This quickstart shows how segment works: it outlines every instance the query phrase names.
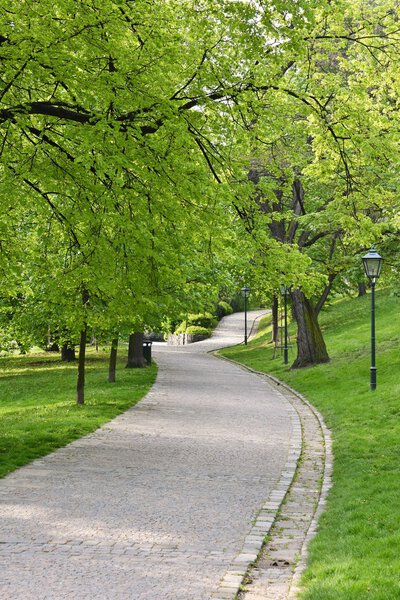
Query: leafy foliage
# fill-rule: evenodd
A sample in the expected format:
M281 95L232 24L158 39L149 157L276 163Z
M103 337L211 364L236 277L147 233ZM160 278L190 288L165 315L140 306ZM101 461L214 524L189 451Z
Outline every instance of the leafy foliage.
M231 305L228 303L224 301L219 301L216 308L216 315L218 319L220 319L225 316L229 315L233 313L233 309Z
M0 46L3 68L0 84L1 184L1 293L5 307L17 303L10 327L31 339L43 336L45 322L74 338L84 325L113 333L158 327L163 320L216 305L219 288L232 291L251 278L264 301L273 296L280 281L300 287L308 297L322 295L339 277L356 278L352 256L373 241L393 243L399 230L398 203L397 87L399 62L398 8L388 3L310 1L284 2L188 0L178 3L161 0L126 2L114 0L21 2L0 10ZM29 313L38 325L32 329L23 314ZM90 302L81 302L84 291Z
M200 336L208 336L210 335L212 330L208 328L200 326L193 325L186 327L186 333L187 335Z

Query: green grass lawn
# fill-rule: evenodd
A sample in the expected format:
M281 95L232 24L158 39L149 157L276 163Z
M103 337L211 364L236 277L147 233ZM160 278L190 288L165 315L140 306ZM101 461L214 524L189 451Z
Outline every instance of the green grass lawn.
M283 365L282 356L274 360L267 318L255 341L251 341L247 347L241 346L225 350L221 354L259 370L270 373L286 382L305 396L319 409L333 434L334 467L332 488L329 494L327 509L320 521L318 535L311 544L308 568L303 577L303 600L400 600L400 318L400 301L390 296L390 289L379 290L376 299L377 349L377 389L372 393L369 388L370 345L370 297L350 299L334 304L322 313L320 319L331 359L331 363L306 369L291 371ZM295 348L289 358L295 359Z
M85 405L79 406L75 403L77 371L76 363L61 363L58 355L43 354L39 355L13 356L0 358L0 477L18 467L46 454L94 430L135 404L147 393L156 377L156 365L143 369L125 369L126 358L119 358L116 384L107 384L108 370L108 356L104 353L90 352L87 360Z

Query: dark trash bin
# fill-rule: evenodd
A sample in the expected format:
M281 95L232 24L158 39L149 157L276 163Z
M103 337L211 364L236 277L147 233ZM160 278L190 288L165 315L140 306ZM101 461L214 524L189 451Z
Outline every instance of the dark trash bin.
M152 364L151 363L151 350L152 342L150 341L144 341L143 344L143 356L148 365Z

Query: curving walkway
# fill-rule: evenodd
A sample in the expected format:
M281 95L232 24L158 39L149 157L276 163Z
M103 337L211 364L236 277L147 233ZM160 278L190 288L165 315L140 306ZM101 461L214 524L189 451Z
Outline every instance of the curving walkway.
M107 600L204 600L233 597L245 571L258 552L264 535L269 529L293 476L301 446L300 424L296 411L275 385L237 366L208 354L209 350L238 343L243 339L243 313L224 318L212 339L185 347L152 346L160 372L153 389L139 404L92 434L11 474L0 481L1 513L0 556L0 596L6 600ZM250 312L249 322L260 316L261 312Z

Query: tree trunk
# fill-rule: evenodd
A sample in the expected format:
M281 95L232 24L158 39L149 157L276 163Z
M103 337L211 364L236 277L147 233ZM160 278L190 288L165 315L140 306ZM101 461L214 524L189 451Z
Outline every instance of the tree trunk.
M271 341L275 343L278 341L278 330L279 322L278 324L279 314L278 316L279 306L278 297L274 295L272 302L272 334Z
M331 291L333 283L337 275L335 273L333 274L329 274L328 280L328 284L325 288L320 298L315 307L316 318L319 314Z
M72 362L76 360L75 348L69 344L71 343L69 342L65 342L62 347L61 350L61 361L66 362Z
M118 342L118 338L114 338L112 341L111 345L109 365L109 369L108 382L111 383L115 383L116 379L116 368L117 356Z
M358 297L361 297L366 295L367 293L367 288L365 283L363 282L358 282Z
M90 345L94 347L95 347L97 353L99 350L98 340L95 333L93 333L91 338Z
M126 368L143 368L146 366L143 354L143 346L144 332L136 332L129 335L128 360Z
M86 351L87 331L87 326L81 331L80 338L79 354L78 363L78 369L77 392L77 404L82 405L84 404L84 397L85 375L85 355Z
M293 306L293 314L297 324L297 357L291 368L300 368L317 364L329 362L329 357L323 337L314 308L311 303L300 290L294 290L291 295Z

